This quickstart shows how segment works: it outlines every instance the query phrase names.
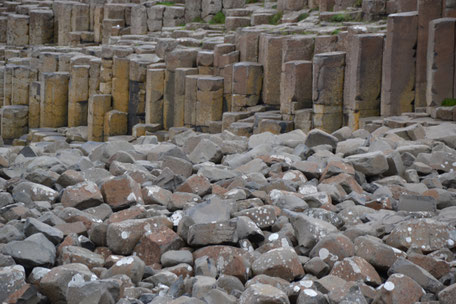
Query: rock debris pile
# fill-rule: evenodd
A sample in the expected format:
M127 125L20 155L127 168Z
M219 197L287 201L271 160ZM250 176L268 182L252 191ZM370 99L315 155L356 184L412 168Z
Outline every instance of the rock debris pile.
M202 303L322 303L453 303L456 296L456 125L406 115L377 122L355 131L345 127L331 134L315 129L306 134L301 129L278 135L267 132L243 138L228 131L217 134L197 133L189 128L170 128L170 141L158 143L156 136L143 136L132 142L120 139L103 143L38 142L24 148L15 146L1 148L0 217L0 303L117 303L121 304Z
M0 2L0 115L1 136L5 142L23 146L29 141L27 135L38 128L52 128L41 130L49 137L57 135L51 130L57 128L76 128L84 140L105 141L114 135L156 135L159 139L166 138L168 128L187 126L206 133L220 133L225 130L243 136L264 132L278 134L301 128L306 133L315 127L331 133L346 125L356 130L369 117L401 115L406 112L429 113L433 118L455 121L456 89L455 72L456 2L452 0L244 0L174 0L170 1L120 0L82 0L76 1L18 0Z

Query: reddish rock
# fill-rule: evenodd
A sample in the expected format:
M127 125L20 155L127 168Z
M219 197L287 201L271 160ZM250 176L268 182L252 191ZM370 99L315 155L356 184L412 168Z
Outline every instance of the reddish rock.
M144 203L147 204L158 204L166 207L169 203L171 199L172 194L173 193L169 191L158 186L147 186L142 189L142 194L144 199Z
M345 280L350 281L356 281L360 280L364 282L369 285L377 286L381 284L381 279L380 277L372 265L370 265L365 259L356 256L343 259L342 261L336 262L332 269L330 274L337 276Z
M382 303L387 304L411 304L419 302L420 298L425 294L424 290L411 278L405 275L401 274L392 274L388 279L378 290L378 294L373 303L378 304Z
M177 250L184 246L184 241L171 229L165 226L163 226L156 228L152 228L150 232L145 233L141 238L132 252L144 261L146 265L150 265L156 263L160 263L161 255L167 251L172 250Z
M259 228L263 229L271 226L275 222L277 217L275 208L272 206L260 206L262 207L258 207L246 209L236 213L234 216L246 216L250 218Z
M297 254L291 247L285 247L273 249L263 254L254 261L252 268L254 275L264 274L269 276L278 277L286 280L291 281L304 275L304 271L301 264Z
M62 231L65 236L74 233L79 235L82 234L87 234L88 229L87 228L83 221L75 221L75 222L60 224L55 225L55 229L56 228Z
M111 215L106 222L107 224L114 223L122 222L122 221L130 219L135 219L144 218L146 215L146 211L144 207L140 205L136 205L131 207L130 208L119 211L112 214Z
M209 193L211 189L211 185L209 181L206 177L197 175L194 175L190 177L182 184L175 190L178 192L185 192L192 193L196 194L200 196L203 196Z
M320 240L311 251L310 254L311 257L318 257L330 265L333 265L336 261L344 259L344 258L353 256L355 252L354 244L349 238L344 235L340 234L333 234L325 237Z
M105 202L110 205L114 209L118 209L122 208L127 207L136 203L143 203L140 185L131 178L131 177L124 175L109 180L103 183L101 190Z
M431 219L424 218L422 219L414 219L405 221L398 224L385 239L385 243L391 246L401 249L406 250L411 247L418 247L424 252L429 252L437 250L443 247L453 248L455 244L451 237L451 229L447 224Z
M195 260L201 257L206 256L212 259L216 262L216 267L220 274L231 275L236 277L245 282L249 276L250 262L250 257L248 253L244 250L240 248L228 246L217 245L213 246L209 246L196 250L193 254L194 260Z
M406 257L406 253L394 247L392 247L383 243L382 240L369 236L361 236L356 238L354 242L355 246L355 254L358 256L363 258L376 268L385 271L392 266L397 259Z
M113 253L118 254L128 255L132 253L134 248L142 236L147 232L153 231L152 229L164 226L170 228L174 227L167 217L151 217L153 218L127 220L117 223L111 223L108 227L106 236L107 246Z
M61 202L64 207L72 207L80 209L84 209L92 207L99 205L103 203L103 198L101 193L98 187L95 183L88 181L71 186L67 187L64 191L61 200Z

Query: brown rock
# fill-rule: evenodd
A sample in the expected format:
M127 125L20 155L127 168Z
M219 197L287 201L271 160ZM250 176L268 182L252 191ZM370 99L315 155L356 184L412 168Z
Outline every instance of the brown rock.
M149 232L145 233L141 238L135 247L133 251L140 258L147 264L145 265L151 265L155 263L160 263L161 255L167 251L172 250L177 250L184 246L184 241L171 229L165 226L161 226L163 227L154 228Z
M63 193L61 200L63 207L72 207L80 209L84 209L93 207L99 205L103 203L103 197L98 187L95 183L88 181L74 185L66 187Z
M202 196L208 194L211 189L211 185L209 181L206 177L195 175L194 175L190 177L182 184L175 190L178 192L185 192L197 194L197 195Z
M355 281L360 280L370 285L377 286L381 284L381 279L380 277L372 265L371 265L364 259L360 257L354 256L356 257L350 257L336 263L331 271L330 275L334 275L348 281Z
M263 274L267 275L281 278L286 280L291 281L304 275L304 271L301 264L297 254L291 247L284 247L280 248L273 249L263 254L253 262L252 269L255 275Z
M140 185L136 182L129 176L120 176L109 180L103 183L101 187L101 191L105 202L110 205L113 209L117 209L126 207L136 203L143 203Z

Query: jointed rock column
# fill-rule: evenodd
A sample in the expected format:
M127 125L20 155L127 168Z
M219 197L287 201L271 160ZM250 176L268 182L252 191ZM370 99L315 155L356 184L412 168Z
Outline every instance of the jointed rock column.
M431 21L429 25L429 36L427 56L427 106L440 106L442 102L445 98L452 98L454 92L455 52L456 18L442 18Z
M342 127L343 121L343 100L344 80L345 52L329 52L329 53L315 54L313 64L313 91L312 95L314 116L313 114L313 126L328 132L332 132Z
M388 16L388 21L385 48L383 56L382 79L381 114L385 116L398 115L404 112L412 112L414 108L415 91L416 49L418 21L418 17L416 12L410 12L406 13L392 14Z
M68 95L69 73L63 72L57 72L55 73L42 73L40 119L40 127L54 127L54 128L67 126L68 116Z
M377 116L380 114L380 102L382 69L382 64L383 42L384 38L383 34L360 34L351 36L347 56L347 64L345 72L344 99L344 107L345 123L350 127L354 129L359 128L359 119L364 117Z
M429 22L442 16L442 5L441 1L429 0L418 0L417 7L418 5L418 30L416 56L416 65L415 108L422 107L426 107L426 96L427 58L428 44Z

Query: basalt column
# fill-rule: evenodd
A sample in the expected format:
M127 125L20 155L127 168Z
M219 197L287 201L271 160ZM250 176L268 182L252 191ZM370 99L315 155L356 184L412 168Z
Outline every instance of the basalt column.
M418 0L417 4L418 6L418 32L417 41L416 60L416 64L415 107L417 108L422 107L426 107L426 83L427 71L426 73L427 61L428 35L429 31L429 22L442 16L442 2L434 0Z
M111 95L92 95L89 100L88 113L88 140L93 141L104 141L104 121L105 115L111 108Z
M280 107L280 112L285 115L289 115L289 119L293 119L291 115L294 115L296 111L305 108L312 108L312 62L304 60L296 60L287 62L282 65L281 84Z
M145 120L146 124L158 124L163 128L163 107L164 89L165 73L165 69L148 69L147 72L146 91Z
M270 105L280 105L280 83L282 63L282 43L283 37L273 36L266 34L262 34L260 37L260 44L259 61L263 66L264 74L263 83L262 98L264 103Z
M398 115L405 112L411 112L414 110L415 88L416 52L418 17L416 12L409 12L407 13L392 14L388 16L387 32L384 52L383 57L382 80L381 115L385 116Z
M431 21L429 25L429 36L427 58L427 105L431 107L440 106L442 102L445 98L452 98L454 93L455 53L455 44L456 18L442 18Z
M88 102L89 96L89 73L90 65L71 65L68 104L68 126L70 127L83 126L87 125Z
M313 105L313 126L330 133L342 127L343 121L343 114L342 116L343 104L344 74L345 60L345 52L331 52L318 54L314 56L313 67L313 91L312 95Z
M211 76L202 76L198 78L197 83L198 90L197 91L196 116L196 125L200 126L204 129L209 126L210 121L218 121L222 119L223 105L223 77Z
M354 129L359 129L359 119L364 117L377 116L380 114L380 101L381 89L382 67L382 59L384 34L359 34L351 36L346 61L347 64L345 72L344 99L344 110L345 124Z
M250 106L256 106L259 102L263 79L263 70L261 64L253 62L240 62L232 65L232 89L231 110L236 112L244 109Z
M50 127L54 128L67 126L68 110L68 87L70 75L65 72L56 72L54 73L42 73L41 80L41 92L40 123L40 127Z

